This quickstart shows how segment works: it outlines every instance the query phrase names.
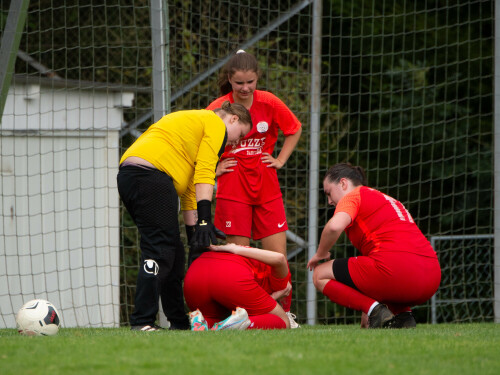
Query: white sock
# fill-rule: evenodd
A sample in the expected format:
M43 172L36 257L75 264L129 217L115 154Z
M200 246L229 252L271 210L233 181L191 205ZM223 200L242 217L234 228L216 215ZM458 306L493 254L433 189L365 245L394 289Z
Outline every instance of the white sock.
M369 317L371 313L376 306L379 305L379 302L374 302L371 306L367 314Z

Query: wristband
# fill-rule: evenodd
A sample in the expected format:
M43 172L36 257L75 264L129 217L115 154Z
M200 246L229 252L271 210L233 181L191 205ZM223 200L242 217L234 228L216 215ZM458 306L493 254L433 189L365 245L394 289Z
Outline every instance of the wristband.
M206 223L211 222L211 202L208 200L201 200L197 202L198 221L199 225L207 225L202 223L204 220Z

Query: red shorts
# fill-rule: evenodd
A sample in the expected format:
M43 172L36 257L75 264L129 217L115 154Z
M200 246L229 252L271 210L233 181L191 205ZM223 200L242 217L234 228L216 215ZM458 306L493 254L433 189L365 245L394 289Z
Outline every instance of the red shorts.
M283 201L281 197L260 205L253 205L220 198L216 200L216 205L214 223L217 228L223 231L226 235L241 236L258 240L280 232L286 231L288 229Z
M223 253L206 252L194 261L189 268L184 279L184 294L187 305L191 311L198 309L202 312L209 326L228 317L236 307L245 308L250 316L266 314L273 310L277 303L256 281L251 265L246 263L245 258L240 257L233 254Z
M438 289L441 278L441 270L437 258L427 257L405 252L379 252L369 256L352 257L348 259L348 269L353 282L360 292L380 302L391 304L399 304L413 306L421 304L431 298Z

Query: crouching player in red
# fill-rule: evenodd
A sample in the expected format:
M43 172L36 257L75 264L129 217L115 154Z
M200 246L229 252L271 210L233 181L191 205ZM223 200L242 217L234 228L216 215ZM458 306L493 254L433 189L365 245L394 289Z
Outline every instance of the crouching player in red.
M191 264L186 274L184 282L184 294L186 302L192 313L190 314L192 329L197 330L204 330L210 327L214 330L236 327L240 329L282 329L290 327L290 322L285 312L277 300L289 294L292 289L287 277L289 272L286 257L280 253L243 246L230 243L230 244L209 247L211 251L205 252Z
M402 203L376 190L367 187L365 173L361 167L355 167L347 163L335 165L329 169L323 182L324 190L329 204L336 206L335 213L324 228L316 254L308 261L307 268L314 271L313 280L316 288L329 298L332 302L362 312L361 328L409 328L417 326L410 307L424 303L433 296L439 286L441 278L441 269L435 252ZM320 260L330 259L329 251L344 230L353 245L361 252L361 256L331 260L319 265Z

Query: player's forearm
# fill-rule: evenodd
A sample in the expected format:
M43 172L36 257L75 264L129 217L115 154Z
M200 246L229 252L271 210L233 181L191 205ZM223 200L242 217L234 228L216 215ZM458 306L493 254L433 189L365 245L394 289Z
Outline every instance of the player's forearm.
M328 254L330 250L334 245L340 236L340 233L331 232L326 226L321 235L320 240L316 254L321 257L326 257Z
M288 267L286 257L282 254L277 252L266 250L249 247L241 246L236 246L234 253L238 255L257 260L262 262L272 267L274 275L280 278L287 276L288 272Z
M184 222L186 225L193 226L196 224L198 216L197 215L197 210L184 210L186 211L182 211Z
M350 216L344 212L339 213L335 213L334 215L328 222L324 228L321 235L319 244L315 255L308 261L307 268L312 271L318 264L320 260L330 259L330 250L335 244L343 231L347 226L351 220Z
M294 134L286 136L281 150L277 158L284 165L287 161L293 152L300 138L302 132L302 128L301 128Z
M350 216L343 212L341 212L334 215L329 221L323 230L320 238L320 242L317 250L317 254L322 257L326 256L330 250L335 244L344 230L350 222Z
M213 193L213 185L205 183L197 183L199 184L195 184L196 198L197 202L201 200L207 200L212 201Z

